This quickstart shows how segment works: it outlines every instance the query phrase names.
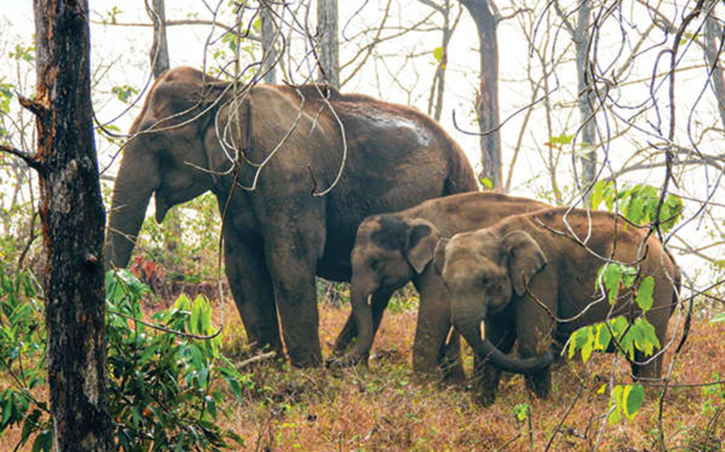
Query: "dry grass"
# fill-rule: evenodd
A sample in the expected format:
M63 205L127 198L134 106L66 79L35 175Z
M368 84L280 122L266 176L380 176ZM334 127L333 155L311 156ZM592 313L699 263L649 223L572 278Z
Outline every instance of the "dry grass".
M531 406L534 451L543 451L555 429L583 385L584 389L552 443L551 451L579 451L592 449L602 423L600 417L607 409L608 396L596 391L610 374L612 355L595 356L586 366L579 362L560 366L554 373L554 388L550 399L543 401L533 398L525 388L523 378L511 375L504 378L497 402L490 408L478 407L472 393L464 388L448 387L410 372L410 346L415 323L414 311L386 315L369 369L351 369L337 373L320 369L311 370L281 369L269 363L252 370L255 382L269 388L264 395L251 394L244 403L235 405L226 424L245 437L248 451L493 451L514 438L505 451L530 451L528 423L516 421L512 408L526 402ZM702 413L706 397L700 388L678 388L670 390L665 400L663 424L668 449L720 451L725 430L722 419L711 423L712 412ZM693 326L692 332L673 374L679 384L707 381L717 370L725 377L725 325L712 325L698 320ZM657 388L647 388L645 405L632 422L626 421L614 426L604 425L599 450L656 450L652 432L657 426ZM327 353L347 315L347 308L336 308L323 305L321 309L321 337ZM627 382L627 365L620 363L616 368L616 380ZM707 450L704 444L708 441L713 448Z
M613 355L597 355L585 366L579 361L562 365L554 371L552 396L543 402L528 394L521 376L505 375L501 385L497 402L487 409L477 405L473 393L465 388L449 387L412 373L410 367L415 312L387 313L377 339L370 367L335 372L325 369L299 370L277 363L265 362L248 369L259 390L249 390L242 404L230 398L222 424L243 436L248 451L438 451L530 451L529 424L516 420L512 409L518 404L530 404L533 450L544 451L553 432L574 400L575 404L552 443L550 451L591 451L602 425L601 415L606 412L608 396L596 392L610 374ZM665 399L663 426L668 450L722 451L725 434L725 415L713 421L714 409L703 413L703 405L709 396L698 387L671 389ZM725 378L725 325L695 321L688 341L672 373L678 384L696 383L709 380L716 370ZM629 451L660 450L653 440L658 418L657 389L647 387L645 404L634 420L612 426L604 424L598 451ZM324 302L321 306L321 339L327 354L347 315L348 306L334 307ZM236 355L243 343L242 327L233 305L226 305L225 349ZM13 430L0 439L0 451L11 450L20 433ZM614 371L616 380L628 382L626 364L620 362Z

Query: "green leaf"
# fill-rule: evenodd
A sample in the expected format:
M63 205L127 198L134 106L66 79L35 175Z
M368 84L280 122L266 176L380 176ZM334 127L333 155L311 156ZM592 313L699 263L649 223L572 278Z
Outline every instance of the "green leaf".
M618 265L609 263L605 265L601 278L603 282L608 295L609 301L611 305L617 298L619 293L619 288L622 276Z
M479 182L484 186L489 189L493 189L493 183L489 178L481 177L480 179L479 177Z
M611 334L610 330L607 326L607 324L603 322L597 326L596 344L595 348L596 350L605 351L607 350L611 341Z
M605 188L613 184L612 182L608 182L601 180L594 185L590 199L591 205L593 210L597 210L599 206L604 198L605 191L604 193Z
M550 144L565 145L571 144L573 140L574 135L568 135L564 132L563 131L560 135L551 137L549 139Z
M623 399L626 400L624 413L628 419L632 420L642 405L644 400L644 388L638 384L633 385L627 385L627 389L623 395Z
M638 288L636 298L636 302L645 313L650 310L653 304L653 294L655 282L653 276L648 276L641 281Z
M635 321L630 330L633 336L635 342L635 346L647 356L652 356L655 347L659 349L661 345L655 331L654 327L645 318L641 317Z
M528 412L530 408L529 404L525 403L521 403L523 404L517 404L513 409L513 411L516 417L519 422L526 420L528 416Z
M433 50L433 56L438 63L441 63L443 59L444 53L444 48L442 47L438 47Z
M723 312L716 315L711 319L710 323L712 323L725 322L725 312Z

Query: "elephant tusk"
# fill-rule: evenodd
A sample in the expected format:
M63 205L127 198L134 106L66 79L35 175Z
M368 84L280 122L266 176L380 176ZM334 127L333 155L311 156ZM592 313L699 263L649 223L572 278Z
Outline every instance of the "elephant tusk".
M481 340L485 340L485 324L483 320L482 320L479 326Z
M372 304L372 300L373 296L372 294L369 294L367 298L367 304L370 305Z
M454 331L454 327L451 326L447 335L445 343L446 346L450 345L450 343L453 337Z

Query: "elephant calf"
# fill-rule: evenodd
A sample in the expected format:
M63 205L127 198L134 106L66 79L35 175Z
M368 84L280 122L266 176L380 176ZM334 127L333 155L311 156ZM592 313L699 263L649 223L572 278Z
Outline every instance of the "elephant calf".
M545 398L550 390L550 364L553 356L547 350L554 339L565 339L578 328L620 315L631 319L642 313L632 299L633 290L623 291L612 306L595 287L598 271L607 258L637 267L643 277L653 276L655 280L652 308L646 314L661 344L665 343L668 321L676 303L679 290L680 273L673 259L654 236L627 223L621 217L605 212L589 212L577 209L556 208L507 218L491 227L456 235L449 241L442 240L437 247L435 261L450 292L453 324L477 352L488 357L497 369L484 376L487 390L483 395L484 402L493 402L501 370L526 374L528 385L538 397ZM636 352L632 373L637 377L659 377L661 373L662 353L646 360ZM520 358L506 356L517 339Z
M455 195L426 201L416 206L396 213L371 216L359 226L352 255L351 303L352 313L336 342L335 351L340 356L356 333L357 339L353 349L332 363L340 366L351 365L367 359L385 308L392 293L412 280L420 295L420 307L416 331L413 358L414 370L431 372L448 354L450 377L464 376L458 359L459 343L457 334L453 335L446 352L446 336L450 329L450 308L440 277L430 264L440 236L450 237L457 233L489 226L508 216L546 208L546 204L523 198L517 198L491 192L475 192Z

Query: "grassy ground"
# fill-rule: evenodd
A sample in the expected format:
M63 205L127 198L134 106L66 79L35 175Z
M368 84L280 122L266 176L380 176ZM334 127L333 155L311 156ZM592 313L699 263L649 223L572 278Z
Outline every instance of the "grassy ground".
M560 421L564 419L549 451L590 451L600 436L600 450L657 450L653 440L658 424L658 389L646 388L646 403L632 422L626 421L602 428L601 415L607 411L608 395L596 393L611 373L613 355L598 355L585 365L579 362L562 365L554 372L552 397L544 401L533 398L525 388L523 377L510 375L503 379L497 402L489 409L476 405L473 392L460 387L447 387L435 381L421 378L410 371L412 335L416 312L409 310L387 315L377 339L370 367L342 371L281 369L270 363L252 369L254 381L269 388L264 396L251 394L247 400L230 408L230 418L224 422L245 437L247 449L255 451L524 451L545 449ZM713 420L718 408L703 408L708 399L722 410L725 400L706 394L699 387L671 389L665 398L662 425L668 450L721 450L725 433L725 415ZM693 326L688 342L674 367L673 376L678 384L690 384L709 380L715 371L725 377L725 325L712 325L699 320ZM327 353L347 315L347 307L336 308L325 305L321 309L321 334ZM518 421L513 411L517 404L530 404L531 423ZM620 362L615 368L615 378L626 383L628 366ZM227 339L236 343L237 338L230 335ZM665 366L672 361L668 355Z
M559 366L554 372L552 396L543 402L528 394L521 376L506 375L502 381L497 402L487 409L476 404L474 394L464 387L448 387L430 378L423 378L411 372L411 346L416 314L414 309L404 307L387 313L377 339L369 368L358 368L335 372L324 369L300 370L272 362L259 363L247 369L258 390L249 390L241 403L230 397L222 424L233 429L244 438L248 451L498 451L544 451L551 440L550 451L590 451L599 440L598 451L631 451L660 450L654 439L658 426L658 389L647 387L645 404L633 421L623 421L613 426L601 421L608 408L608 395L596 393L612 372L612 355L596 355L585 365L578 361ZM670 389L665 398L661 423L668 450L721 451L725 445L725 395L708 394L700 387ZM691 384L711 380L715 371L725 378L725 324L711 324L697 319L672 374L677 384ZM322 344L327 354L348 313L349 306L336 307L324 302L320 307ZM223 345L230 355L238 355L244 341L241 324L233 304L225 305L227 327ZM20 433L13 430L0 439L0 451L11 451ZM517 420L513 408L521 404L529 404L531 422ZM628 366L622 361L614 366L615 380L628 383ZM552 434L561 422L560 428L552 441ZM666 369L671 361L671 352L665 362Z

